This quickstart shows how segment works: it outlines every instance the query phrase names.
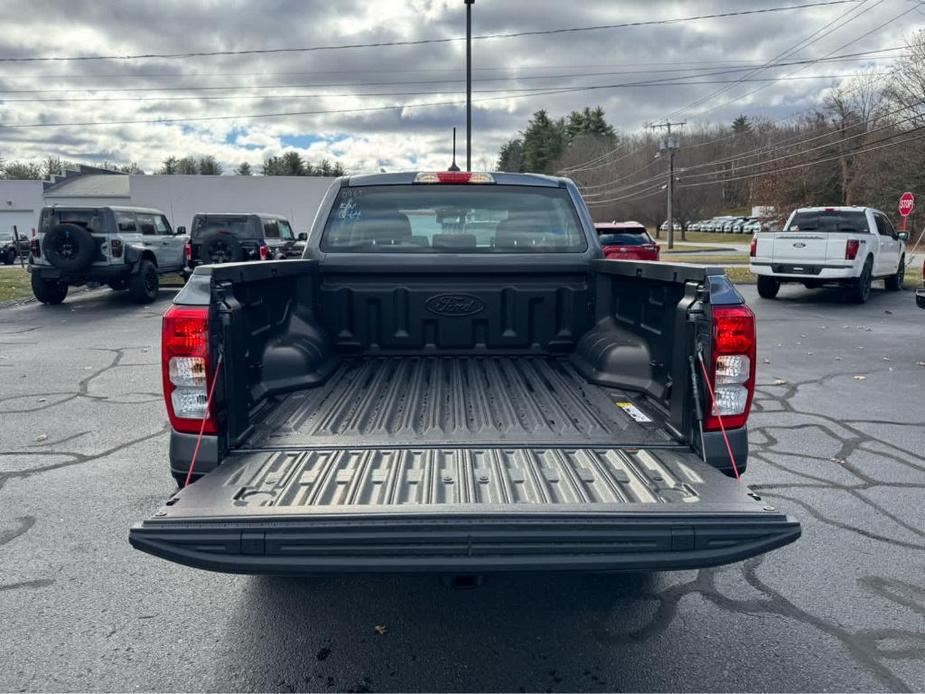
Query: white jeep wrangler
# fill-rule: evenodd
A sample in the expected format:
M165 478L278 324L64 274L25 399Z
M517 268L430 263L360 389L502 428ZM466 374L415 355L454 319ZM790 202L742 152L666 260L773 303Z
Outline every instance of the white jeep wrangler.
M114 290L128 290L134 300L140 303L150 303L158 296L159 275L182 272L186 266L185 247L188 237L174 232L164 214L160 210L131 207L68 207L44 207L40 216L38 236L33 240L29 268L33 293L44 304L60 304L66 297L70 286L107 284Z

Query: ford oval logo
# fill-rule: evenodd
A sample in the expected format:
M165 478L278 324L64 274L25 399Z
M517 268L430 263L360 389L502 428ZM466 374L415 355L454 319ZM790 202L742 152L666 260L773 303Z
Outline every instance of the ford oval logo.
M793 246L795 248L805 248L807 244L800 242L796 243L794 243Z
M427 310L435 314L445 316L458 317L472 315L482 312L485 308L485 303L477 297L463 294L440 294L430 298L424 303Z

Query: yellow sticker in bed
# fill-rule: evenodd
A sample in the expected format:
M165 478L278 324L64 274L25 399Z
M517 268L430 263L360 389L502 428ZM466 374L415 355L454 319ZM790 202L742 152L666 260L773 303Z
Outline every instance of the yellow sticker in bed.
M638 423L650 423L653 421L631 402L617 402L616 405L624 411L631 418Z

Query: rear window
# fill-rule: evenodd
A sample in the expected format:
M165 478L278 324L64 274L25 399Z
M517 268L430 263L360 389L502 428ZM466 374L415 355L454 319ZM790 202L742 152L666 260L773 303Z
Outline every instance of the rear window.
M65 223L74 224L85 228L89 228L93 231L98 231L102 227L103 223L99 210L91 209L77 209L55 208L43 210L41 214L40 225L40 232L46 232L58 224Z
M564 189L523 186L469 185L444 185L415 185L344 187L339 193L327 222L321 242L322 249L329 252L482 253L581 252L588 248L571 200Z
M604 229L598 230L599 243L603 246L617 245L624 246L635 246L651 244L652 240L645 229L642 226L637 228L626 228L618 230L610 230Z
M255 235L250 221L250 217L246 215L209 215L195 218L191 231L191 239L196 239L213 232L229 232L236 237L243 238L253 238Z
M789 223L786 230L792 232L802 231L820 233L853 232L869 233L866 213L859 211L815 211L811 212L798 212L794 214Z

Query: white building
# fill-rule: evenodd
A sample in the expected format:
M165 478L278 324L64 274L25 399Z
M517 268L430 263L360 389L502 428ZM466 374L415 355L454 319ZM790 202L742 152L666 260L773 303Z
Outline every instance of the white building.
M162 210L174 226L189 226L194 214L201 212L254 212L279 214L288 218L297 233L308 230L323 196L333 182L334 178L269 176L186 176L128 175L85 166L76 171L70 171L49 181L0 180L0 231L8 231L16 224L18 232L29 235L37 225L39 212L43 206L68 205L104 206L108 205L149 207Z

